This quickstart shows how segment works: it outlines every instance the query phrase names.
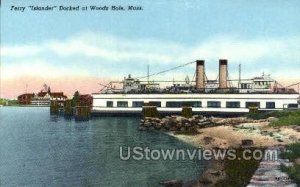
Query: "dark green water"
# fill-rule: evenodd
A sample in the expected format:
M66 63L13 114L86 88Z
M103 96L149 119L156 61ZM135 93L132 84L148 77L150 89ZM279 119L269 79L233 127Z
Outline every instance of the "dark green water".
M187 181L194 179L201 173L205 164L201 161L181 160L166 160L150 161L146 160L136 161L132 159L125 161L121 160L119 154L119 146L135 146L148 147L152 149L159 148L181 148L186 149L192 147L162 133L147 131L138 131L139 118L95 118L85 122L76 122L73 120L67 120L62 117L54 116L50 116L48 108L4 107L0 107L0 186L159 186L159 181L170 179L180 179Z

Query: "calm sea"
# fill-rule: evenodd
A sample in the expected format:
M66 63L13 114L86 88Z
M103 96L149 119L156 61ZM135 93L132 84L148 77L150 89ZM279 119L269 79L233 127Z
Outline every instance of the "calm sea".
M163 148L179 148L188 149L192 147L160 132L142 131L137 131L140 118L118 118L114 117L108 118L94 118L86 122L76 122L73 120L67 120L62 117L49 115L49 108L13 107L0 107L0 186L159 186L159 182L163 180L174 179L180 179L184 181L188 181L194 179L202 172L205 165L202 161L181 160L177 161L164 160L152 161L144 160L138 161L132 160L124 161L119 158L119 146L132 146L149 147L150 149Z

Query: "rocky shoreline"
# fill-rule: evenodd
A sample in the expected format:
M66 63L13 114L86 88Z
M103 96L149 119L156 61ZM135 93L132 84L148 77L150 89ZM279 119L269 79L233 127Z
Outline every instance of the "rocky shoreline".
M266 119L255 120L244 117L228 118L207 117L199 115L195 115L191 118L187 118L173 115L174 116L167 116L161 119L157 118L147 117L141 120L139 127L139 130L155 130L162 131L180 140L193 145L198 148L211 149L216 149L241 148L245 147L252 148L266 148L274 146L283 146L295 142L300 141L300 130L299 126L284 127L278 128L269 126L270 123L278 118L270 117ZM212 160L205 171L195 180L185 184L178 180L163 181L160 185L169 186L213 186L226 178L225 166L223 160Z
M174 116L167 116L161 119L159 118L145 117L145 119L142 119L139 128L139 130L146 130L148 129L153 130L155 129L165 131L181 132L188 131L192 131L198 128L202 128L213 127L221 125L234 125L244 123L256 123L269 121L269 119L258 120L254 120L246 118L247 117L229 118L223 118L207 117L200 115L195 115L191 117L193 118L186 118L181 116L177 116L173 115Z

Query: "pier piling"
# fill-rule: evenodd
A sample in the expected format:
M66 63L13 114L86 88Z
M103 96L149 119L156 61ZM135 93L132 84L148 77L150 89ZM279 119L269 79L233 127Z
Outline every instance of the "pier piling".
M161 117L158 111L156 106L152 106L148 105L149 106L143 106L143 108L142 113L144 118L148 117L152 117L159 118Z
M72 100L68 99L70 100L66 100L64 104L64 117L65 117L69 118L73 116L73 115Z
M50 102L50 114L58 114L59 113L59 109L58 102L55 100L54 100Z
M90 107L88 106L76 106L75 109L75 120L78 121L84 121L89 120L90 116Z
M258 111L258 107L256 107L252 106L254 107L249 107L249 112L252 113L257 113Z
M193 114L192 111L192 107L186 106L182 108L182 116L186 118L191 118Z

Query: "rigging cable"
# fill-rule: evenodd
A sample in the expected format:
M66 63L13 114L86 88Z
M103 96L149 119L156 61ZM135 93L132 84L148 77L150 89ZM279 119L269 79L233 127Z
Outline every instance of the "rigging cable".
M161 74L174 70L188 65L196 62L197 61L194 61L190 62L177 66L170 69L155 73L145 76L138 77L134 77L137 79L141 79L157 75Z

